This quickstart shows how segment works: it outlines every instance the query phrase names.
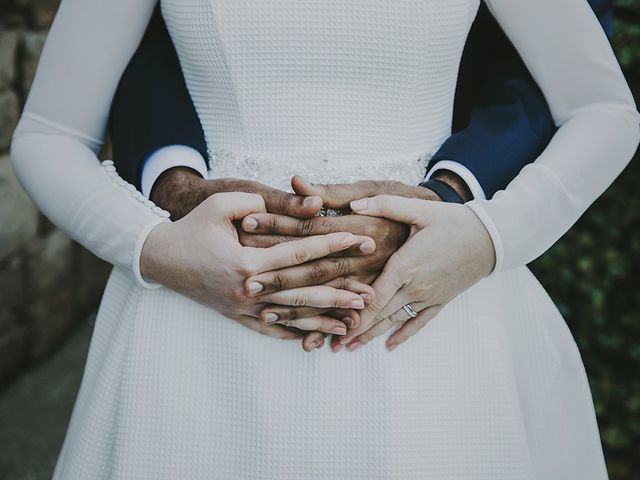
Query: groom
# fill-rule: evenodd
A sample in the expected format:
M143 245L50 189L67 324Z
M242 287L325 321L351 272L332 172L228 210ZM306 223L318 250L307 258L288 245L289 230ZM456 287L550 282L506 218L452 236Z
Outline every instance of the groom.
M300 182L294 195L255 182L242 180L205 180L209 165L204 133L186 87L176 53L158 8L138 49L123 75L113 101L110 123L114 161L121 176L134 185L159 206L169 211L174 220L184 216L211 194L227 191L255 192L263 196L269 212L275 214L267 224L253 226L253 231L239 231L241 244L261 247L270 246L288 237L321 234L333 231L348 231L373 237L378 247L373 255L322 259L308 264L302 272L282 271L267 288L284 289L293 284L315 285L342 276L351 276L369 283L379 274L389 257L404 243L408 233L404 225L382 219L367 219L365 224L362 216L316 217L319 204L303 204L305 195L321 196L325 206L338 208L347 207L350 200L381 194L389 194L460 203L476 198L490 198L499 190L503 190L525 165L533 161L545 149L556 129L544 96L507 38L483 4L471 29L461 63L455 101L452 134L431 160L425 181L416 187L395 182L361 182L337 186L310 186ZM590 0L590 4L608 35L612 30L612 2L608 0ZM280 313L295 318L295 310Z

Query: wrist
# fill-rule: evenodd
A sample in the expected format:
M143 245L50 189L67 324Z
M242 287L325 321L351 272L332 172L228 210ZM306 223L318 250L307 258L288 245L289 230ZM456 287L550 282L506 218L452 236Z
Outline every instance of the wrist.
M160 175L154 184L150 196L150 200L154 202L159 207L170 212L172 220L176 220L183 217L199 204L213 192L209 193L207 181L196 171L188 167L173 167Z
M477 248L477 253L473 256L478 260L481 279L490 275L496 270L497 257L496 248L492 236L484 223L473 208L468 205L463 205L468 211L470 223L474 228L474 232L472 246Z
M437 171L432 175L431 179L440 181L452 188L465 203L473 199L472 192L464 180L456 173L452 171L443 169Z
M140 275L144 281L151 282L163 283L162 272L165 270L163 266L167 256L167 250L165 246L173 224L168 222L164 222L157 225L148 233L141 250L139 259Z

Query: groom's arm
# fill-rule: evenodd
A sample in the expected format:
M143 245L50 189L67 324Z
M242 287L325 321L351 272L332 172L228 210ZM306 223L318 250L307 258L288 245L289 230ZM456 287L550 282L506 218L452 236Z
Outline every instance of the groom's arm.
M119 174L149 197L152 187L163 172L174 167L184 167L198 177L206 177L208 168L207 148L202 127L188 92L176 52L157 6L140 44L122 76L113 99L109 124L113 150L113 159Z
M465 180L474 196L491 198L494 193L505 188L518 174L525 165L533 162L549 143L556 129L545 98L516 51L483 3L471 29L461 63L454 111L453 134L433 157L427 178L445 171L453 171ZM608 0L591 0L591 5L608 35L612 33L613 13L612 2Z

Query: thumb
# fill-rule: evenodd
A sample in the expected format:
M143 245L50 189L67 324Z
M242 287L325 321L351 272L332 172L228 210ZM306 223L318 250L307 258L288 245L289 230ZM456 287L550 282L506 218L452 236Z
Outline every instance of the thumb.
M291 185L296 194L308 196L318 196L322 198L324 207L340 209L341 208L348 208L351 201L356 199L375 194L375 190L371 188L367 188L367 182L358 182L350 184L313 184L296 175L291 179Z
M229 221L240 220L250 213L266 213L266 209L265 202L262 196L258 194L237 192L229 192L227 193L217 193L209 197L205 202L211 202L217 215Z
M377 195L377 196L355 200L350 203L351 210L357 214L384 218L409 225L415 225L423 228L426 224L426 217L432 203L438 203L426 200L389 195Z

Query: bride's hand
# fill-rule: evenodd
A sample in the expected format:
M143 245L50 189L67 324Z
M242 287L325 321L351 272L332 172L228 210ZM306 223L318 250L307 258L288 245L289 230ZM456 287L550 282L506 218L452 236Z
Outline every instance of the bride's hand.
M212 307L224 315L260 332L283 338L296 338L297 334L279 325L268 325L258 320L259 311L267 304L275 303L283 305L325 308L361 309L365 306L360 292L372 292L371 287L354 282L344 286L350 290L325 285L292 289L275 293L249 296L245 292L246 278L260 273L296 265L345 250L370 239L345 232L314 236L265 248L244 247L239 243L235 223L248 214L266 211L264 200L260 195L243 193L221 193L210 196L183 218L175 222L162 224L153 229L144 244L141 256L141 273L145 278L162 284L199 302ZM322 315L318 315L292 325L301 330L317 330L340 335L346 331L346 325L339 320Z
M340 342L353 351L395 326L401 327L387 339L386 346L390 351L408 339L433 319L448 302L486 276L492 271L495 263L495 254L492 241L484 226L471 209L463 205L382 195L351 202L351 208L356 214L388 218L411 226L410 238L389 260L382 273L372 285L376 292L375 300L361 313L361 326L340 338ZM408 303L419 314L414 319L402 309Z

